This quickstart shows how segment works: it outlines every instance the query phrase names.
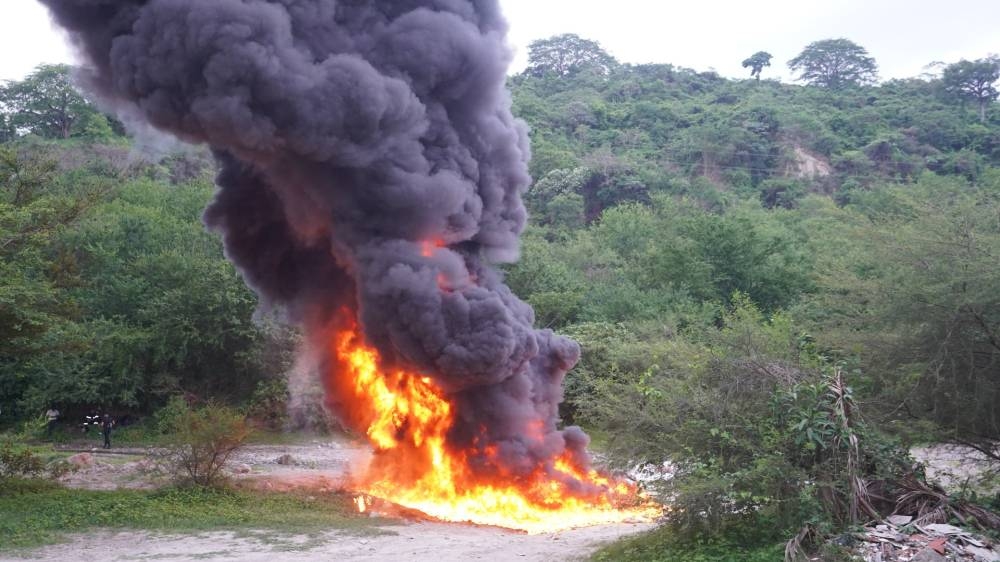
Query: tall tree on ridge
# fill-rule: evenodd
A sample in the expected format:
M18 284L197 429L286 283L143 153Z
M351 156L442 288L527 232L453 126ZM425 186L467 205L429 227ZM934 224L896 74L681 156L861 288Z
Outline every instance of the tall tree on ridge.
M759 81L761 73L764 67L770 67L773 56L769 53L764 51L758 51L742 62L742 68L751 68L751 77Z
M788 62L789 69L799 74L799 79L812 85L835 89L851 86L864 85L874 83L877 77L877 65L874 58L870 57L866 49L846 38L821 40L811 43L797 56Z
M942 81L945 91L961 99L971 99L978 103L979 115L980 122L986 122L986 109L989 103L994 102L1000 93L995 85L1000 78L1000 56L991 56L973 61L962 60L945 68L942 74Z
M529 46L529 64L526 72L536 76L551 75L563 77L573 75L583 71L590 71L600 75L606 75L618 65L618 61L604 50L598 42L582 38L575 34L562 34L551 38L533 41Z

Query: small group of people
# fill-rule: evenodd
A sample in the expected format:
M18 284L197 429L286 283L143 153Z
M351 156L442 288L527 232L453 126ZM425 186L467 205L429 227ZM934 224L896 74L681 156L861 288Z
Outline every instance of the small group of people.
M103 447L107 449L111 448L111 436L112 428L116 425L113 417L109 413L99 414L96 410L92 410L89 414L85 416L82 426L83 433L88 434L92 428L99 429L102 434L104 442ZM47 436L51 438L53 432L62 413L55 406L51 406L45 413L47 421Z

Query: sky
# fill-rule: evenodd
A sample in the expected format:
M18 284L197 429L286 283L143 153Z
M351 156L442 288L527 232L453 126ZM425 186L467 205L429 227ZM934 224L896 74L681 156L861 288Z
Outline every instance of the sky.
M744 77L749 72L740 66L741 60L762 49L775 55L772 67L764 71L764 77L793 80L785 64L812 41L843 36L865 47L879 64L881 79L919 76L929 62L981 58L989 54L1000 54L1000 1L996 0L718 0L617 0L613 2L592 0L500 0L511 26L509 40L516 53L512 73L525 68L530 41L568 32L599 41L608 52L624 63L669 63L702 71L713 70L727 77ZM74 62L73 53L63 34L50 24L45 8L33 0L4 0L0 29L0 80L20 79L39 63Z

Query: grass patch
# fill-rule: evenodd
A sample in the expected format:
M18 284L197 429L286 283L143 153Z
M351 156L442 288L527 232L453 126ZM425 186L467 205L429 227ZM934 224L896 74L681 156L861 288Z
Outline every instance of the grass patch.
M48 482L16 480L0 484L0 544L16 548L34 547L57 542L67 533L103 528L187 532L254 529L301 535L334 529L365 533L374 532L374 526L390 521L358 516L350 497L338 494L270 493L244 491L172 488L155 491L93 491L68 489Z
M606 546L593 555L592 560L599 562L674 562L678 561L693 562L772 562L783 559L785 542L758 527L747 524L728 528L717 534L689 537L681 535L677 530L669 526L664 526L643 534L623 539Z

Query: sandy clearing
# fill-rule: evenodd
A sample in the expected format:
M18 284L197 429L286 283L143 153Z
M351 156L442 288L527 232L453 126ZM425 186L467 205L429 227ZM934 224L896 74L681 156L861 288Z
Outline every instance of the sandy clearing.
M164 561L220 561L277 562L311 560L454 562L479 560L498 561L559 561L584 559L602 545L623 536L651 529L651 524L632 524L593 527L543 535L524 535L497 529L445 523L410 523L381 529L389 534L371 536L330 532L316 536L287 535L271 532L218 532L189 535L103 531L87 534L69 535L66 543L19 553L15 556L0 554L0 561L25 561L60 562L78 560L91 562L151 560Z
M424 521L412 521L355 532L331 531L317 535L298 535L266 530L213 532L187 534L104 530L66 535L64 543L13 553L0 553L0 561L12 560L67 561L190 561L195 560L269 562L326 560L459 562L469 560L508 561L555 561L584 559L608 542L655 527L651 524L641 523L599 526L539 535L527 535L498 528ZM304 489L322 493L342 489L350 474L352 464L370 454L363 444L336 437L282 445L250 445L233 458L232 465L245 465L249 473L235 475L237 485L273 491ZM68 486L87 489L152 488L164 483L163 477L141 471L142 449L106 452L94 450L95 465L68 476L62 482ZM278 464L282 455L291 455L291 464Z

